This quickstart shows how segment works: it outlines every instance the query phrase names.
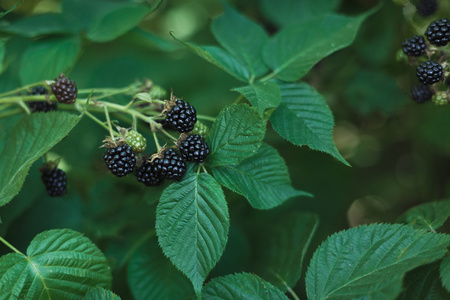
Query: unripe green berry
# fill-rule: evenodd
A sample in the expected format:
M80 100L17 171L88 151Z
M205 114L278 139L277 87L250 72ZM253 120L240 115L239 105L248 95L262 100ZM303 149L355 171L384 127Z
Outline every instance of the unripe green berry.
M145 138L138 132L134 130L130 130L132 131L127 131L124 136L124 140L125 139L127 144L131 146L132 150L136 153L139 153L145 151L147 144L147 142Z
M447 105L448 103L448 98L447 93L442 91L439 91L435 93L432 98L432 101L435 105L440 106Z
M197 120L197 122L195 124L194 128L191 132L191 134L198 134L204 137L205 136L206 136L209 130L209 128L204 124Z

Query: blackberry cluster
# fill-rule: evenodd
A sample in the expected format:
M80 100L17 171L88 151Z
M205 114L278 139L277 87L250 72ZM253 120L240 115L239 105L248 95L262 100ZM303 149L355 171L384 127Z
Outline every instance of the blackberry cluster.
M66 188L67 182L67 178L65 172L60 169L56 167L52 169L45 169L41 171L42 173L41 178L46 188L47 192L50 196L55 197L65 195L67 191Z
M210 149L201 135L195 134L196 135L191 135L184 140L181 144L179 148L181 154L183 158L188 161L192 161L202 163L210 153Z
M438 20L431 23L428 27L425 33L426 36L429 42L434 45L439 46L446 46L450 39L450 23L448 19L444 18L439 20Z
M425 53L426 49L425 39L421 36L415 35L413 37L405 40L402 44L402 48L404 53L409 56L420 56Z
M163 179L159 170L155 164L152 162L146 161L138 168L137 168L135 172L135 176L136 176L138 181L146 185L147 186L156 186L162 183Z
M419 84L415 86L414 86L410 94L411 97L415 102L420 104L430 100L433 95L433 93L429 87L430 86Z
M59 103L71 104L75 102L77 97L77 92L78 94L76 83L68 78L63 74L60 74L58 78L55 79L55 83L54 83L50 85L52 91Z
M182 157L173 149L169 148L170 149L165 150L162 158L157 158L152 161L155 166L158 173L159 171L160 176L168 179L172 179L178 181L180 181L184 175L186 171L186 165Z
M165 120L165 125L169 128L177 131L181 133L188 132L194 129L195 124L197 120L195 108L187 102L181 100L177 100L174 107L167 113Z
M109 170L115 175L119 177L122 177L132 172L136 163L136 159L131 147L127 144L117 146L113 147L108 147L103 157L104 160Z
M57 105L55 102L41 101L30 101L32 102L27 102L29 108L31 112L45 112L54 111L57 109ZM28 92L27 95L47 95L48 93L47 89L43 86L37 86L32 89L31 92Z
M440 81L443 80L444 72L443 67L438 63L434 61L428 61L422 63L417 67L416 74L418 78L421 83L427 85L431 85Z
M437 10L439 5L437 0L420 0L416 7L418 13L423 17L427 17L433 15Z

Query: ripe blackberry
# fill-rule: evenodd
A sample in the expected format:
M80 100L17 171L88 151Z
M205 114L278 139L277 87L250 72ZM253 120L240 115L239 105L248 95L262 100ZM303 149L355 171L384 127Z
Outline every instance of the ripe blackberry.
M31 112L46 112L53 111L57 109L57 105L55 102L41 101L30 101L32 102L27 102L29 108ZM37 86L30 90L32 91L27 93L27 95L46 95L48 94L48 90L43 86Z
M444 70L443 72L443 67L438 63L434 61L429 61L421 63L416 70L416 74L420 82L427 85L431 85L440 81L443 80Z
M427 17L432 15L436 12L438 8L438 4L437 0L420 0L416 7L418 13L423 17Z
M426 47L425 41L423 37L422 36L414 35L413 37L405 40L402 44L402 48L404 53L409 56L420 56L425 53Z
M410 95L411 97L415 102L420 104L430 100L433 95L433 93L427 85L417 84L419 85L415 85L411 91Z
M52 169L45 169L41 170L42 173L41 178L46 188L48 194L53 197L65 195L67 191L66 188L67 182L67 178L65 172L60 169L56 167Z
M134 130L131 130L124 133L124 138L126 141L126 143L130 145L135 153L140 153L146 150L147 142L145 138L138 132Z
M71 104L75 102L77 97L77 87L75 82L66 77L65 76L64 74L60 74L58 78L55 79L55 83L54 83L50 85L52 91L59 103Z
M179 148L181 154L183 158L188 161L193 161L202 163L210 153L210 150L204 139L200 135L196 134L195 135L191 135L184 140L181 144Z
M108 147L103 157L104 160L109 170L115 175L119 177L122 177L133 171L136 162L135 155L134 155L131 147L127 144L122 144L124 145L114 146Z
M165 125L168 127L181 133L191 131L194 127L197 120L195 108L187 102L177 99L175 105L167 114L165 120Z
M157 158L153 160L153 164L156 166L156 170L160 173L162 177L169 179L174 179L172 180L180 181L184 175L186 171L186 165L184 161L180 155L173 149L169 148L169 149L165 150L163 154L163 158Z
M442 91L438 91L432 98L432 102L437 106L443 106L448 104L448 97L446 92Z
M428 27L425 33L426 36L429 42L434 45L439 46L446 46L450 39L450 23L448 19L444 18L439 20L438 20L431 23Z
M162 183L163 181L163 177L154 163L147 161L146 161L138 168L137 168L135 172L135 176L136 176L138 181L146 185L147 186L156 186Z

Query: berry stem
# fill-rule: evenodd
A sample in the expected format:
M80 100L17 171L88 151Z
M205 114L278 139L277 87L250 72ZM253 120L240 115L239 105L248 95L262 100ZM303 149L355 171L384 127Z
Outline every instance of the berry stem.
M3 238L0 235L0 241L12 250L18 254L25 256L25 255L9 243Z
M152 130L152 132L154 139L157 150L157 152L159 152L161 148L161 146L160 146L158 138L157 138L155 130Z
M244 98L243 95L239 95L235 100L233 103L233 104L237 104L241 102L240 101Z
M31 114L31 113L28 107L25 103L24 101L20 101L19 104L25 112L27 115Z
M204 172L208 174L208 173L203 163L199 165L201 166L201 167Z
M3 118L19 114L23 112L23 110L19 108L14 108L16 109L12 109L0 112L0 118Z
M213 122L217 119L214 117L210 117L205 115L201 115L197 114L197 119L199 119Z
M263 77L259 79L260 82L264 82L269 80L275 77L276 75L276 73L274 72L272 72Z
M108 131L111 129L103 122L93 115L87 111L84 112L84 113L95 122Z
M110 118L108 111L108 106L105 105L104 108L105 114L107 121L108 126L111 138L112 139L114 140L114 134L111 123Z
M27 85L21 87L7 92L1 93L0 92L0 97L4 97L10 95L17 94L23 91L25 91L33 87L42 85L47 86L47 83L44 81L40 81L42 82L39 82Z

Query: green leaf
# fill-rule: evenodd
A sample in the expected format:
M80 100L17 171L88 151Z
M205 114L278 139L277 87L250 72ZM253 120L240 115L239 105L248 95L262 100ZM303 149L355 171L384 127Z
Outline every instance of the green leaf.
M273 71L278 79L289 82L294 82L306 75L315 64L325 57L338 50L348 46L352 43L361 24L374 10L356 17L347 17L339 15L329 14L301 24L301 27L297 24L285 28L275 35L270 42L266 44L263 53L263 58L266 63Z
M311 194L302 191L296 190L292 187L287 167L283 159L273 147L263 144L256 154L244 160L238 165L221 166L213 168L213 173L218 182L231 190L244 196L254 208L261 209L270 209L280 205L288 199L297 196L311 196Z
M5 45L3 41L0 41L0 74L6 69L4 64L5 52Z
M246 18L227 5L225 5L225 10L224 14L213 21L211 27L212 32L218 42L242 64L247 69L250 74L251 78L253 78L264 75L268 70L262 59L262 50L264 45L269 41L269 37L261 26Z
M177 39L171 31L171 36L177 41L188 49L195 54L220 68L232 76L239 80L247 83L250 76L249 71L235 58L229 53L221 48L213 46L198 46L192 43L187 43Z
M446 256L440 265L440 277L442 281L442 283L446 290L450 292L450 256Z
M34 15L27 18L21 19L14 23L4 27L0 28L0 31L8 33L22 36L27 37L37 37L45 35L58 34L64 34L75 33L77 28L74 27L72 23L64 16L60 14L37 14L39 15Z
M121 298L109 290L107 290L101 287L97 287L93 289L92 289L87 293L83 299L84 300L121 300Z
M260 118L256 110L244 104L230 106L225 108L220 112L209 133L208 138L208 142L211 152L206 161L211 166L235 165L244 159L253 155L257 151L261 144L265 134L266 121Z
M176 300L188 299L193 292L192 286L185 276L177 270L169 260L162 254L161 249L158 245L156 237L137 250L130 261L128 268L128 280L131 291L136 300L144 300L148 299L159 300L171 299Z
M201 291L203 282L211 270L216 264L223 252L226 244L229 227L229 217L227 205L223 192L220 186L211 175L204 173L198 174L185 175L182 181L171 184L164 192L157 207L156 216L156 228L159 242L165 254L179 270L183 272L192 282L197 296Z
M306 275L306 282L308 299L355 299L364 297L372 299L381 299L385 300L394 299L399 295L402 289L402 278L406 272L415 268L438 260L446 253L446 249L450 244L450 236L442 234L435 234L420 230L416 230L409 226L396 224L374 224L367 226L362 226L339 232L330 237L315 251Z
M159 50L165 52L172 52L181 48L180 45L176 44L171 40L167 40L150 32L141 29L136 27L123 36L125 42L144 47L151 49Z
M60 112L52 112L48 113L37 113L23 117L7 136L6 145L0 155L0 195L0 207L9 202L20 190L30 167L33 163L67 135L73 127L77 124L81 117L76 115Z
M270 120L275 131L288 141L298 146L308 145L311 149L325 152L331 155L346 165L349 165L336 148L333 141L332 132L334 121L331 111L322 96L313 88L305 83L300 83L284 84L280 83L280 87L282 96L282 102L272 115Z
M258 249L257 265L262 269L261 277L267 280L282 291L286 291L289 287L294 288L301 275L303 260L312 238L318 226L319 220L317 215L309 213L299 213L295 212L285 217L267 232L263 233Z
M443 200L427 203L413 207L399 217L398 222L407 223L411 225L417 229L422 229L429 230L434 232L444 224L446 220L450 217L450 200Z
M75 62L78 57L81 47L80 40L76 37L71 37L69 38L47 38L34 41L24 53L23 55L21 68L19 74L22 84L29 84L44 80L50 80L55 78L62 72L67 71Z
M91 289L97 286L108 288L111 286L111 272L104 254L87 238L77 232L65 229L57 229L43 232L37 235L31 242L27 250L27 255L16 253L10 253L0 258L0 299L80 299Z
M276 299L285 300L290 299L281 291L256 275L245 273L240 274L236 274L215 278L205 285L202 295L204 300L213 299L223 299L228 300L241 299L245 299L278 300Z
M268 81L266 82L258 82L242 87L233 89L232 90L238 92L247 98L252 105L256 108L261 117L263 115L264 111L269 108L277 107L281 102L281 94L279 86L276 83Z

